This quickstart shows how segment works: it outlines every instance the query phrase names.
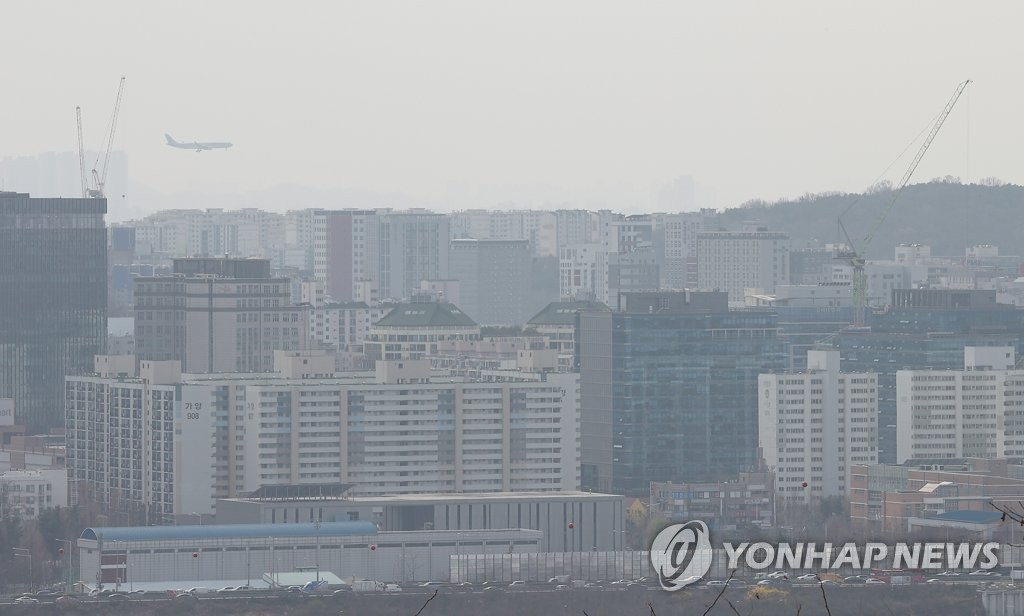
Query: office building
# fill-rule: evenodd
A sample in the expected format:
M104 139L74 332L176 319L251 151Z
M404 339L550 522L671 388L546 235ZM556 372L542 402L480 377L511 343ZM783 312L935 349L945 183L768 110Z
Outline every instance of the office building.
M625 294L621 312L579 312L576 342L581 388L583 487L628 495L648 495L650 481L686 482L723 480L758 466L757 420L758 373L786 370L788 349L777 337L777 320L773 313L754 311L729 311L725 292L658 292Z
M876 372L879 377L879 462L889 464L896 463L896 371L901 370L959 370L963 368L964 348L968 346L1013 346L1018 356L1024 351L1024 312L1007 305L996 303L996 291L963 291L939 289L902 289L894 292L888 309L873 311L866 316L870 330L846 329L832 337L833 347L840 349L844 369L856 372Z
M483 325L522 325L530 315L528 303L532 284L532 266L533 252L529 240L498 240L454 239L451 243L449 273L458 283L460 307L474 321Z
M840 354L834 350L810 350L808 354L806 373L761 374L758 378L759 396L758 430L761 453L768 469L774 472L777 495L780 501L808 503L824 497L846 496L852 464L873 464L877 462L877 374L840 372Z
M737 232L718 231L700 233L697 237L698 286L703 289L727 292L730 302L743 302L747 289L758 289L765 294L773 294L777 285L789 283L789 235L781 232L772 232L762 223L745 223L743 231Z
M144 360L178 360L185 371L195 373L224 371L253 372L272 370L274 350L305 350L309 344L308 308L291 305L290 279L271 277L269 260L263 259L202 258L174 259L173 275L138 278L135 285L135 344L138 357Z
M32 198L26 193L0 192L0 387L0 398L14 398L16 423L25 426L29 432L44 432L63 423L63 384L65 375L89 372L93 356L104 351L107 332L107 232L103 223L107 205L105 199L66 199Z

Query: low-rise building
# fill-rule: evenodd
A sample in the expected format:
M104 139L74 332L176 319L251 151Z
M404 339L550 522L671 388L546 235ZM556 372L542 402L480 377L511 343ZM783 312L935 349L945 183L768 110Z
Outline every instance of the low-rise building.
M540 550L546 552L568 551L573 548L583 551L613 551L623 549L624 531L624 496L574 491L412 494L375 497L350 496L339 490L337 485L317 486L267 486L246 497L218 500L216 504L216 524L306 524L319 519L325 522L370 521L381 531L491 531L509 528L533 529L543 533Z
M420 359L437 352L439 342L461 340L479 340L481 336L480 326L453 304L444 302L415 302L399 304L371 327L364 345L366 355L375 360L393 360Z
M774 473L769 472L741 473L736 481L724 482L674 483L651 482L650 514L674 520L701 520L713 527L728 528L751 524L766 527L774 525L775 503Z
M67 473L63 467L53 469L9 470L0 474L0 518L10 514L23 518L33 518L46 509L68 506Z
M868 465L857 464L852 467L849 494L850 519L869 528L896 533L907 532L913 519L933 519L948 512L994 512L993 504L1017 507L1024 498L1024 466L1011 464L1005 459L988 459L967 458L957 459L912 460L903 465L872 464ZM929 524L917 524L922 527Z

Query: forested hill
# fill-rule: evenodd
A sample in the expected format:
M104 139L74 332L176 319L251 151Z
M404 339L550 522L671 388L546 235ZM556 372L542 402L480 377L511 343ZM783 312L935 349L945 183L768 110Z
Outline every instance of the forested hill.
M772 203L750 202L736 208L726 210L718 216L719 226L729 230L739 230L744 221L756 220L766 222L772 230L789 232L794 248L803 247L808 241L817 240L823 244L843 241L836 220L842 211L854 203L843 222L857 249L873 259L893 259L893 246L902 243L930 244L933 256L963 256L965 247L981 244L997 245L1001 255L1024 255L1024 187L1016 185L967 184L936 181L906 187L865 251L863 238L875 225L879 217L893 201L895 194L891 189L872 191L862 195L837 193L806 196L796 200Z

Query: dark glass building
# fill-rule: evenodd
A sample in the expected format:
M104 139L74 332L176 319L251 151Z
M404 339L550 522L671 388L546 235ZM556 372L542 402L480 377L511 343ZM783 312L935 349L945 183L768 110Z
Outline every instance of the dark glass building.
M32 433L64 425L64 375L93 372L93 355L105 352L107 317L107 233L104 221L107 204L105 199L30 198L26 193L0 192L0 397L15 398L15 419Z
M833 339L833 345L840 350L843 369L852 372L874 372L878 374L879 438L879 464L896 464L896 371L904 369L925 370L964 369L964 346L1014 346L1019 358L1024 350L1024 310L996 303L995 290L897 289L892 292L892 301L889 309L868 315L868 328L851 328L843 331Z
M650 482L716 481L731 478L758 466L757 374L788 369L788 343L778 338L777 316L771 311L728 311L726 294L718 292L623 293L624 307L620 312L580 312L577 321L577 360L581 375L581 468L583 489L631 495L649 494Z

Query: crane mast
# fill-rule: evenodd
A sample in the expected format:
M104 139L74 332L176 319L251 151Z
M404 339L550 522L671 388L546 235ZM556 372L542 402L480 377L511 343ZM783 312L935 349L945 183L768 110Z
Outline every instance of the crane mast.
M81 197L86 198L88 195L88 181L85 168L85 158L82 131L81 106L76 106L77 135L78 141L78 155L80 171Z
M846 242L846 249L840 252L838 257L849 260L852 267L851 291L854 310L854 327L861 327L865 326L865 314L867 302L867 282L865 269L866 261L864 253L873 240L875 235L893 209L904 188L906 187L924 156L965 89L972 82L968 79L958 85L955 91L933 124L929 133L904 174L895 188L893 197L888 205L882 212L862 240L859 252L854 245L846 229L842 219L846 212L840 215L838 223Z
M106 146L102 153L103 161L101 169L97 170L96 166L99 162L99 155L93 166L91 173L93 180L94 188L88 190L88 196L96 198L105 198L105 188L110 156L112 148L126 78L122 76L120 80L115 100L115 103L107 135Z

